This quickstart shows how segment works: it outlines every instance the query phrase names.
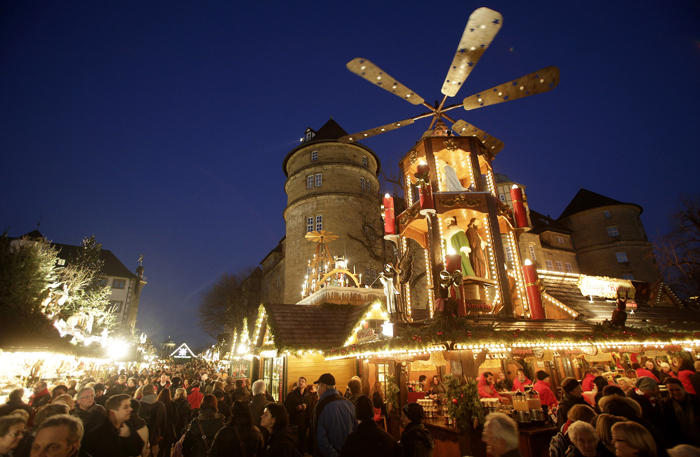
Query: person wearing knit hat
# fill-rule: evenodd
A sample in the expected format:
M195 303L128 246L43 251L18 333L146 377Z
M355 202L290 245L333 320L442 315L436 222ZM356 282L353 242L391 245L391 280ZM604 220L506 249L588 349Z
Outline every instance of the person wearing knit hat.
M401 456L415 456L432 455L432 450L435 446L433 437L422 422L424 415L423 407L417 403L408 403L402 409L401 421L404 427L404 431L400 434L400 440L402 451Z
M541 405L545 406L545 405L549 408L553 408L558 406L558 402L555 396L550 387L550 378L549 374L545 371L540 370L536 374L537 380L533 386L534 390L539 393Z
M588 404L583 396L583 390L579 381L571 377L567 377L562 380L561 386L563 390L562 400L557 411L557 425L560 429L567 421L568 412L574 405L579 404L586 405Z
M664 418L662 409L660 405L660 393L658 383L650 377L643 376L637 379L635 383L636 388L628 393L627 397L637 402L640 406L642 410L642 418L652 423L660 431L665 429Z

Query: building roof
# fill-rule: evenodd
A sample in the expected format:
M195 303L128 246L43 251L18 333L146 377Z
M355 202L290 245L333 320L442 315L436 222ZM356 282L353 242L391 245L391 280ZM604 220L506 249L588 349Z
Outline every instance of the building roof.
M509 177L503 174L498 173L494 173L494 176L496 183L500 183L513 182Z
M315 132L315 136L311 139L302 143L287 154L283 161L283 170L286 176L288 176L286 165L288 161L292 156L298 150L311 144L329 142L338 142L338 139L348 134L336 121L330 118L319 130ZM374 157L377 164L377 171L376 173L378 176L381 169L381 162L376 153L366 146L356 142L351 144L362 148L369 152Z
M562 219L577 213L596 208L615 205L632 205L638 207L641 215L643 209L641 206L633 203L624 203L619 201L585 189L581 188L563 212L558 219Z
M653 284L636 281L632 281L636 289L635 298L638 307L633 313L628 308L626 325L640 327L651 326L665 326L673 330L694 330L700 327L700 312L689 308L681 308L670 304L653 306L659 293L665 293L661 283ZM578 276L549 272L545 274L540 274L546 293L560 301L581 315L581 318L592 323L601 323L606 320L610 320L613 312L616 308L615 300L598 297L583 296L577 285Z
M138 276L129 270L111 251L103 249L102 248L100 258L104 263L101 273L106 276L129 278L134 278ZM58 251L58 257L69 262L77 257L82 247L78 246L62 244L49 242ZM34 230L18 238L47 238L37 230Z
M289 346L303 346L311 348L324 349L343 346L352 331L358 322L367 312L371 304L365 305L335 305L337 306L272 304L265 305L268 325L272 331L276 345Z
M531 233L539 234L548 231L553 231L566 234L571 234L572 232L563 224L530 208L530 216L532 224L532 228Z

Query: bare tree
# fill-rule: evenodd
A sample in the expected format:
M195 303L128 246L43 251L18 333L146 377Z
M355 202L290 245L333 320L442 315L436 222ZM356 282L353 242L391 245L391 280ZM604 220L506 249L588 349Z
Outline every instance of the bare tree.
M222 333L235 329L242 329L243 318L252 316L258 310L260 293L260 279L256 272L260 270L248 267L234 274L224 273L205 291L201 294L197 311L200 328L215 339Z
M683 196L677 211L670 216L671 230L667 235L657 237L654 244L654 250L666 282L672 285L676 291L686 298L697 300L700 293L700 193L689 196Z

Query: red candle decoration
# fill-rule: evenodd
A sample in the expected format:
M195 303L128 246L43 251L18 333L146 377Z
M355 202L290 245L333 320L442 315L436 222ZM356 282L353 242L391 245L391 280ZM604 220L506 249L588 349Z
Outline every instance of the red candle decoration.
M529 227L526 210L525 210L522 190L516 185L513 185L511 191L511 197L513 202L513 206L515 221L517 227Z
M542 303L541 294L536 270L535 266L531 264L530 260L526 259L523 267L523 271L531 314L533 320L546 319Z
M427 171L429 174L430 170L430 169L427 163L423 162L422 162L418 164L417 169L417 173L420 175L424 175Z
M384 212L385 216L384 221L384 229L386 235L392 235L396 234L395 225L394 200L389 194L385 194L383 201L384 205Z
M451 274L457 270L461 270L461 264L462 258L460 254L448 254L446 257L446 270Z

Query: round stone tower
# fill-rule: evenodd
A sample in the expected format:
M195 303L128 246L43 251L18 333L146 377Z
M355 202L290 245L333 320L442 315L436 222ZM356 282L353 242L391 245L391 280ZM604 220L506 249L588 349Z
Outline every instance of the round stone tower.
M350 270L362 275L362 283L371 284L384 266L377 256L382 255L383 235L378 175L380 170L380 158L370 149L357 143L349 144L339 143L338 138L348 134L331 118L318 132L308 127L300 145L288 153L283 162L283 169L287 178L285 185L288 203L283 215L286 222L285 285L284 303L296 303L301 300L302 286L305 276L310 273L307 269L309 260L313 258L316 244L304 238L307 232L325 230L340 237L328 245L333 256L345 256Z

